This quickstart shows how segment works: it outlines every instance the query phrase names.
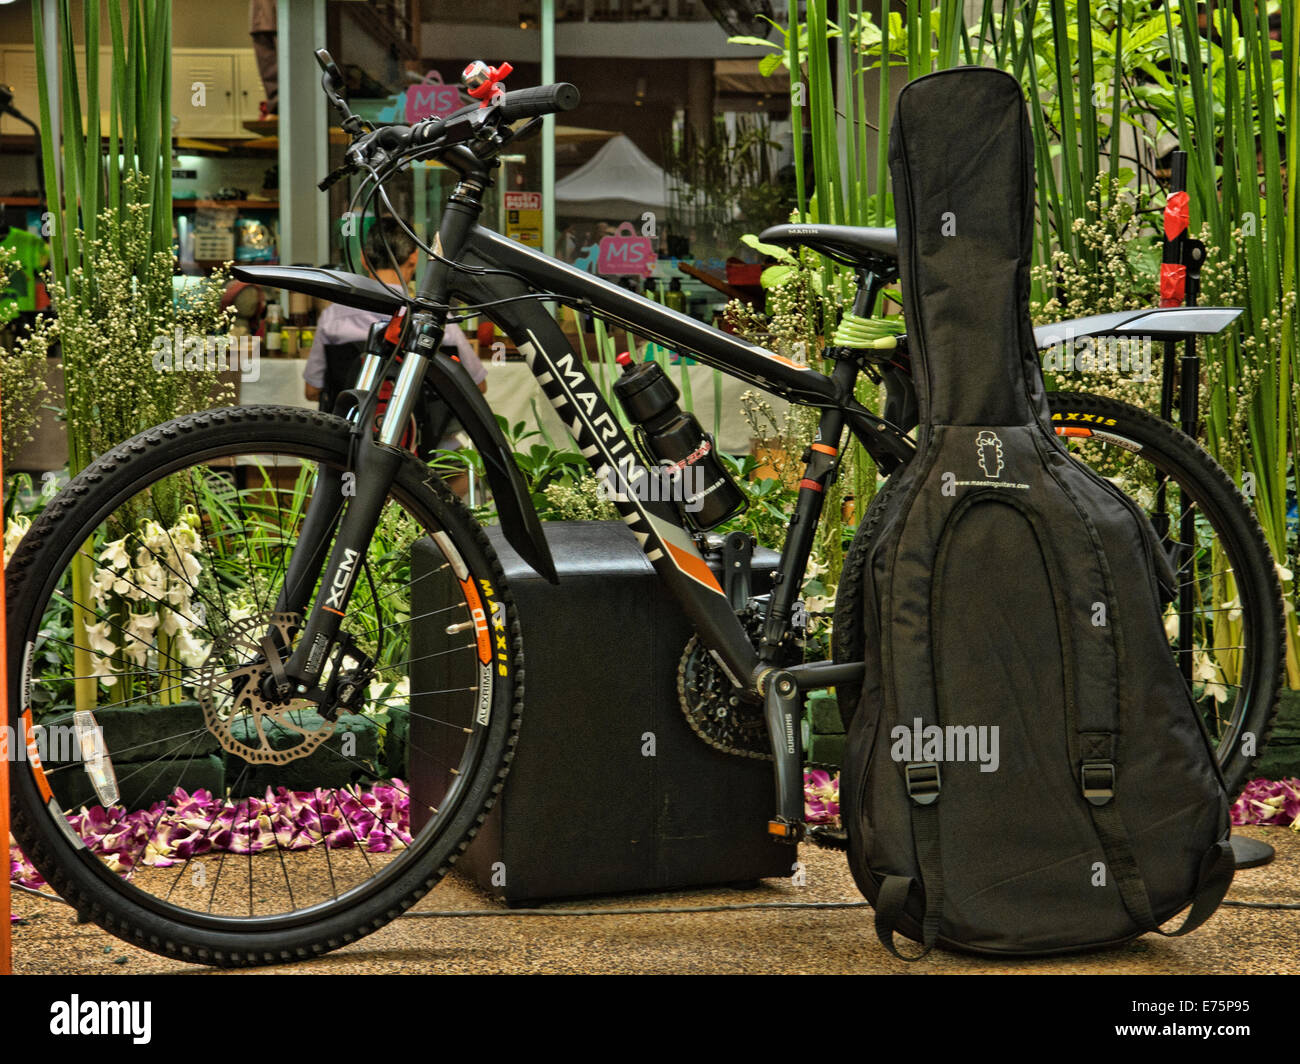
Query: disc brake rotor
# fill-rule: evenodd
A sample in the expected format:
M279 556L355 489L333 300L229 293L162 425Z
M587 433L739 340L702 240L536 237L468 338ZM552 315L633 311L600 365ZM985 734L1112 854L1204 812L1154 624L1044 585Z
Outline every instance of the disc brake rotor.
M292 648L292 634L302 628L300 614L264 612L234 622L223 636L215 641L205 662L198 668L195 687L206 725L225 750L252 764L283 764L309 755L334 733L336 723L317 714L313 703L305 699L274 701L265 696L264 680L273 673L266 655L271 646L278 646L281 659L287 659ZM273 631L275 635L268 644L266 640Z

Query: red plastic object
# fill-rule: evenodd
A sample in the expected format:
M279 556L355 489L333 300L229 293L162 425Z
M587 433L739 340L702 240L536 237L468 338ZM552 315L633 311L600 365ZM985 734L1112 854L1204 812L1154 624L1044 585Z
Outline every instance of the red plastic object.
M765 267L761 264L726 263L726 281L733 286L759 286L761 282L761 276Z
M385 341L394 344L400 342L406 308L402 307L393 315L385 331L384 336Z
M630 354L626 351L618 354L615 360L620 366L626 367L631 365L633 360Z
M1174 192L1168 197L1164 214L1164 227L1166 239L1172 240L1186 232L1189 222L1189 195L1186 191Z
M481 60L475 60L466 66L462 74L462 79L470 96L481 101L481 106L486 107L497 92L504 92L504 86L497 87L512 71L512 65L508 62L504 62L499 66L493 67Z
M1183 264L1171 263L1165 263L1161 265L1160 281L1160 307L1174 307L1183 305L1186 293L1186 268Z

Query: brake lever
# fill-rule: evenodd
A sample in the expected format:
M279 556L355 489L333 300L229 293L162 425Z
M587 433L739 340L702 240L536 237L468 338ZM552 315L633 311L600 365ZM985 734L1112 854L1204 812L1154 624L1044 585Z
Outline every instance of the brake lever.
M351 163L346 163L333 171L318 183L318 189L323 192L326 191L339 181L346 177L354 171L355 167Z
M544 123L544 117L534 117L518 128L510 131L502 145L524 140L536 133Z

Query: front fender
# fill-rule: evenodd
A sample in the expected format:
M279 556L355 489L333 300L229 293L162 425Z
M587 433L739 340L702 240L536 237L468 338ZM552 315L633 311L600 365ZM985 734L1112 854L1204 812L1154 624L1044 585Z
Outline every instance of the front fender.
M554 585L559 582L549 547L523 477L515 463L511 449L487 403L468 373L447 355L439 352L429 361L425 380L448 403L482 459L486 475L494 497L503 531L509 544L537 573Z

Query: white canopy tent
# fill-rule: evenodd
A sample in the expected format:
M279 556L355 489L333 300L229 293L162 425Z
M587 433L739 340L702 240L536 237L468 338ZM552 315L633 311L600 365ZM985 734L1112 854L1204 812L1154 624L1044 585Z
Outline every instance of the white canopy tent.
M664 211L667 205L666 174L655 164L626 136L619 134L605 143L588 162L573 173L555 183L556 213L561 216L599 219L614 223L627 220L637 222L644 211Z

